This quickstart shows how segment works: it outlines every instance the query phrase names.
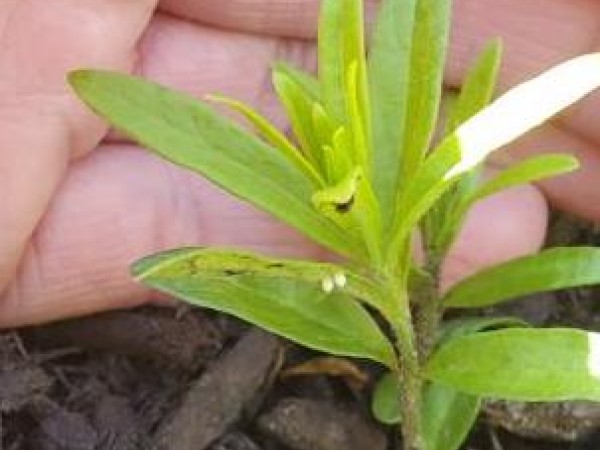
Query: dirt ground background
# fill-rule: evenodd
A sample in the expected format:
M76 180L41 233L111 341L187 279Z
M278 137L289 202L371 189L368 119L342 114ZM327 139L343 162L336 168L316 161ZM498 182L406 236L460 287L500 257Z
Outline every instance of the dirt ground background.
M390 450L399 448L395 429L375 424L369 412L370 391L379 369L364 362L324 359L321 355L288 343L225 316L200 310L146 308L106 314L39 327L8 331L0 335L0 450ZM600 405L583 402L533 405L489 402L464 449L479 450L600 450ZM600 288L587 288L542 295L512 303L489 313L517 314L537 324L575 325L600 332ZM600 245L600 230L567 217L554 218L550 243Z

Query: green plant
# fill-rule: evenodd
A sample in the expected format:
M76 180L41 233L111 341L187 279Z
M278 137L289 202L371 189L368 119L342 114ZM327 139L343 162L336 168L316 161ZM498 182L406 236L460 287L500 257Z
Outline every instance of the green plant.
M369 60L365 57L361 0L324 0L320 21L318 79L279 62L273 69L273 83L294 129L294 142L248 106L228 98L212 97L242 114L256 129L255 137L191 98L137 78L104 71L84 70L71 73L69 79L76 92L91 108L122 131L170 161L200 173L237 196L264 209L346 259L344 265L278 259L227 249L193 248L173 250L142 259L133 266L133 275L145 284L198 305L230 313L304 345L333 354L368 358L390 369L378 385L374 397L374 414L385 422L401 422L405 450L456 450L477 417L481 398L492 397L530 401L577 399L600 400L600 334L573 329L535 329L515 318L475 318L441 321L446 309L466 309L495 304L530 293L600 282L600 249L588 248L555 248L484 270L441 294L438 288L441 263L472 204L510 186L572 171L578 164L571 156L552 154L527 159L487 181L480 181L481 164L490 153L533 128L600 85L600 54L586 55L563 64L506 93L491 104L502 50L498 41L488 45L468 75L442 130L444 139L433 141L439 106L450 11L450 0L383 0L372 38ZM424 263L415 262L413 236L418 231L422 235ZM389 333L380 328L372 315L379 315L389 326Z

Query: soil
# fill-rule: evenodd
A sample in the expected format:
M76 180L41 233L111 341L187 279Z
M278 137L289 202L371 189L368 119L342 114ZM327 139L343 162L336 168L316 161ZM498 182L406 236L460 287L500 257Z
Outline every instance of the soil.
M182 314L170 309L144 308L132 311L110 313L43 326L0 333L0 450L393 450L400 448L395 429L375 424L369 412L369 391L380 370L366 362L329 359L250 327L231 318L201 310L189 310ZM538 405L489 402L463 450L588 450L600 448L600 405L580 402ZM571 324L600 331L600 289L580 289L528 299L509 305L504 309L540 324ZM600 244L600 232L562 217L554 222L552 238L554 244Z

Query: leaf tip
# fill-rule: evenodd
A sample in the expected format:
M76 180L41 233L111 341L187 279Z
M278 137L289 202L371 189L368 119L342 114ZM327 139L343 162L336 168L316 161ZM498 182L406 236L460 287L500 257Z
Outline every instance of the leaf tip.
M79 91L81 87L85 85L90 79L90 76L92 71L88 69L77 69L68 72L66 76L67 80L69 84L75 91Z
M132 278L139 282L143 280L146 275L153 265L151 262L151 257L145 257L136 261L130 265L129 270L130 274Z
M580 168L581 166L580 160L576 157L571 155L566 155L566 159L568 162L568 164L570 171L574 171Z

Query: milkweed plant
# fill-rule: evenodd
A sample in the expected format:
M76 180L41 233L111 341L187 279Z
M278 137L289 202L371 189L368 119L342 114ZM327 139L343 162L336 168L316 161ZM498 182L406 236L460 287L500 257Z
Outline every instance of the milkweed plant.
M565 154L545 154L520 161L490 179L481 178L482 164L492 152L534 128L600 86L600 54L587 54L566 62L493 99L501 56L501 43L492 41L474 62L441 125L438 121L451 9L451 0L382 0L366 58L362 0L323 0L318 32L318 73L316 77L280 62L273 67L273 85L290 121L294 138L289 138L251 107L233 99L215 96L209 100L235 110L255 129L253 134L221 116L209 105L139 78L101 70L78 70L69 75L70 84L85 103L116 128L168 160L203 175L232 194L272 214L343 258L340 264L281 259L225 248L181 248L149 256L133 264L133 276L144 284L197 305L229 313L303 345L332 354L372 360L386 367L373 395L373 412L380 421L400 424L404 450L456 450L476 420L483 398L495 398L522 401L600 400L600 334L572 328L534 328L516 317L443 319L446 312L487 307L528 294L600 282L600 249L588 247L553 248L479 271L443 293L439 290L441 265L470 208L478 201L509 187L575 171L578 161Z

